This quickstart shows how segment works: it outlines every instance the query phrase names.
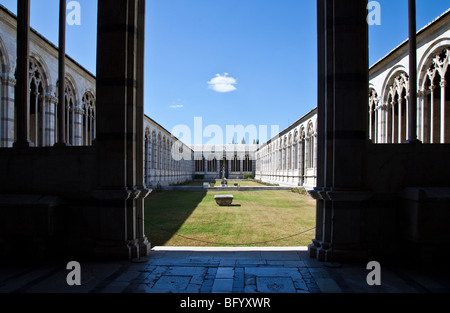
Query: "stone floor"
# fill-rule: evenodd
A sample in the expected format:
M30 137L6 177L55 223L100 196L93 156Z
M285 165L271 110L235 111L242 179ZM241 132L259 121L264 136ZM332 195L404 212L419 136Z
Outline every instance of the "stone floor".
M450 273L428 268L412 268L408 266L384 266L381 262L381 286L368 286L366 278L370 271L366 269L366 264L341 264L338 268L310 259L305 247L289 248L187 248L154 247L150 256L137 260L117 262L81 262L81 286L67 286L66 277L70 271L66 269L67 263L44 264L32 266L16 265L1 266L0 271L0 293L179 293L200 294L229 293L259 294L284 293L450 293Z

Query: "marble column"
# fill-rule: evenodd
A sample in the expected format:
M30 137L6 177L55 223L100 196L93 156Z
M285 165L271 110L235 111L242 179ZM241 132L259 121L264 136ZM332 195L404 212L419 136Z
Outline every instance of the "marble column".
M57 116L56 118L57 111L57 107L58 99L54 93L52 87L44 96L43 101L44 99L44 111L43 113L45 117L44 140L44 146L53 146L56 141L56 128Z
M432 85L429 87L430 91L430 95L431 99L429 103L430 103L430 114L429 118L430 126L430 142L431 144L435 143L434 140L434 130L435 132L434 125L434 93L435 85Z
M58 79L59 83L58 90L58 94L59 100L57 112L57 123L58 121L56 146L66 146L68 137L67 129L64 124L66 113L65 94L65 53L66 31L66 0L60 0L60 8L59 25L59 29L58 72ZM67 126L69 123L69 119L66 120Z
M397 104L398 106L398 143L402 143L402 102L403 102L401 97L399 95L399 99Z
M16 81L13 75L9 73L4 73L1 77L1 92L2 98L0 101L0 147L12 147L14 142L14 116L15 112L14 107L14 92Z
M446 139L445 135L446 129L446 93L445 91L447 82L443 77L440 83L441 91L441 101L440 115L441 119L440 120L440 143L446 143Z
M408 0L409 32L409 42L408 40L409 48L409 96L407 96L407 131L406 135L407 143L418 143L419 141L417 138L417 41L416 34L417 36L416 17L416 0Z
M30 0L17 0L17 51L16 88L15 103L16 111L16 140L14 143L14 147L25 148L30 146L29 133L29 74L28 76L29 66L30 42L29 43L30 25Z
M73 109L73 145L76 146L82 146L83 144L83 125L84 111L80 106L76 105Z

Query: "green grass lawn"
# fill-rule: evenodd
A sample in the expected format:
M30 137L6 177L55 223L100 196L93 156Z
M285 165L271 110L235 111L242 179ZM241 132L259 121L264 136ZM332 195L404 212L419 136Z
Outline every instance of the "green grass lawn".
M195 192L189 191L170 191L151 194L146 200L145 211L145 221L146 235L153 246L262 246L304 246L310 244L314 235L315 217L315 202L311 197L287 191L234 191L223 192L208 190ZM213 197L220 194L234 194L233 205L228 207L219 207ZM309 232L296 235L305 231ZM291 237L281 240L277 239Z

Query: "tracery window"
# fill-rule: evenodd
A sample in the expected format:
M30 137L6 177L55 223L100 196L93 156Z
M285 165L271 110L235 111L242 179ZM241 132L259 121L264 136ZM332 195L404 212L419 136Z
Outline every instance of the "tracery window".
M208 172L217 172L217 160L214 156L214 158L208 160L207 168Z
M43 76L42 69L34 59L30 59L29 68L29 78L30 88L29 111L30 133L30 141L37 147L44 145L44 133L45 125L44 120L43 95L44 91L43 80Z
M90 92L86 92L83 96L82 100L83 110L84 111L83 116L83 135L82 133L83 140L82 145L87 146L92 145L92 143L95 138L95 101L94 97Z
M240 161L237 156L238 155L234 155L234 157L231 162L231 171L234 172L240 172Z
M314 156L315 144L314 131L312 123L311 122L308 126L308 130L307 135L308 137L306 141L307 141L307 161L306 159L307 164L307 168L314 168L314 160L315 154Z
M448 66L450 62L450 48L446 47L436 53L426 70L425 79L423 85L422 114L420 117L422 121L422 128L420 136L425 143L450 143L450 111L448 97L450 93L448 81Z
M71 83L67 79L65 85L65 97L64 95L66 113L65 111L65 122L64 124L66 128L66 143L70 145L74 145L74 120L75 98L75 94L74 89Z
M243 172L251 172L253 171L253 167L252 160L251 160L249 155L247 154L244 159L243 166ZM265 160L266 162L266 158L265 156Z

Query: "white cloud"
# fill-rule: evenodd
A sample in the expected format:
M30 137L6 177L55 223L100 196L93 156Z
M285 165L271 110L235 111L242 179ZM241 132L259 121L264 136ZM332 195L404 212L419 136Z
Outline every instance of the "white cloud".
M217 92L224 93L225 93L237 90L237 88L233 85L237 85L237 81L235 78L227 76L229 75L228 73L224 73L224 75L216 74L216 77L212 78L208 83L209 84L209 88Z

